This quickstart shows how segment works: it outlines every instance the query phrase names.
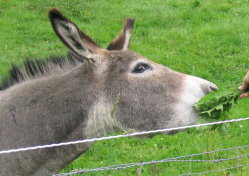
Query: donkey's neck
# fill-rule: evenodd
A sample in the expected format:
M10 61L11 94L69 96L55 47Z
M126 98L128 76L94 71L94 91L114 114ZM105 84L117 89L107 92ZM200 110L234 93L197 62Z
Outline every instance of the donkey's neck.
M71 71L62 75L34 80L28 81L5 90L0 95L0 127L1 131L0 136L0 149L6 149L48 144L53 143L76 140L98 136L106 132L106 126L111 126L113 122L110 117L105 120L104 116L108 116L112 108L111 104L107 104L103 94L99 95L102 89L99 80L92 76L84 69L85 65L82 65ZM50 175L56 173L89 148L91 144L82 144L78 145L74 145L20 153L6 155L0 156L0 162L1 168L0 175ZM13 167L18 169L13 171ZM98 120L102 120L101 124Z
M121 128L117 121L116 120L115 115L116 111L116 107L115 100L111 100L111 101L106 98L104 94L101 94L98 98L98 99L91 107L88 112L88 119L86 127L86 133L88 138L99 137L101 137L106 134L114 131L116 127L117 128Z

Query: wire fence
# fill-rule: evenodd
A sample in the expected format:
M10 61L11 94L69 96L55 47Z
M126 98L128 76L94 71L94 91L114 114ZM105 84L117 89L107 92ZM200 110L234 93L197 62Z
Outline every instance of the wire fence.
M222 158L209 160L205 159L194 159L194 157L202 155L206 155L218 152L229 151L234 150L245 149L249 149L249 145L244 146L215 150L207 152L193 154L182 156L172 158L168 158L160 160L155 160L147 162L132 163L122 164L111 165L109 166L91 169L83 169L66 173L60 173L53 176L63 176L79 174L83 174L91 172L109 171L114 170L118 170L148 165L161 163L178 162L189 162L189 172L178 176L191 175L198 175L221 171L225 170L229 170L242 167L249 166L249 164L241 164L238 162L235 166L213 170L206 171L199 173L191 173L191 164L194 163L216 163L216 164L238 159L245 158L249 158L249 153L232 157ZM249 116L245 118L233 119L229 120L207 123L200 124L188 126L179 127L162 129L148 131L138 132L127 134L112 136L103 137L99 138L86 139L75 141L51 144L46 145L34 146L24 148L20 148L0 151L0 157L5 154L9 154L19 152L42 149L56 147L71 145L79 144L104 140L114 139L127 137L134 136L144 135L149 134L166 132L193 128L209 126L213 125L224 124L249 120Z
M64 146L71 145L86 143L99 141L113 139L128 137L145 135L150 134L160 133L167 132L184 130L192 128L202 127L215 125L224 124L242 121L246 121L249 120L249 117L244 117L246 118L231 119L231 120L220 121L208 123L199 124L195 125L186 126L171 128L169 128L154 130L139 132L132 133L120 135L103 137L98 138L86 139L74 141L58 143L51 144L45 145L34 146L22 148L5 150L0 151L0 155L13 153L26 151L42 149L49 148Z
M245 145L247 146L242 146L238 147L223 149L215 150L207 152L201 153L193 154L182 156L160 160L146 162L134 163L120 164L97 168L91 169L85 169L74 171L67 173L62 173L53 175L56 176L65 176L77 174L82 174L90 172L110 171L111 170L118 170L141 166L155 164L161 163L176 162L196 162L198 163L203 162L220 163L232 160L249 157L249 154L241 155L234 157L223 158L211 160L197 159L183 159L186 158L192 158L197 156L210 154L218 152L222 152L226 151L242 149L249 148L249 145ZM193 175L204 174L208 173L215 172L237 168L245 166L249 166L249 164L243 164L245 165L238 164L237 166L216 170L212 170L199 173L189 173L180 175L178 176L189 175Z

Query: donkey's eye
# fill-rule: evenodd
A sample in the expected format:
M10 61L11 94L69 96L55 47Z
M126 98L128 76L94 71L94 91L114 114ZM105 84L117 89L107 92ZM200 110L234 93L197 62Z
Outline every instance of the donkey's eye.
M152 68L147 64L143 63L138 63L133 71L133 73L142 73L147 70Z

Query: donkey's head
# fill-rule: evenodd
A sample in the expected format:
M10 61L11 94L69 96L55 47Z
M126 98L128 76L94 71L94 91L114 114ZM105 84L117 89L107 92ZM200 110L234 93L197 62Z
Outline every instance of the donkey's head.
M218 88L212 83L203 79L181 73L174 71L167 67L160 65L149 60L139 54L132 51L128 50L131 30L134 19L127 19L124 29L118 37L105 49L100 47L85 34L72 22L66 18L59 12L55 9L52 9L49 14L53 29L61 40L78 59L85 60L84 64L89 65L85 68L91 74L93 78L98 78L101 89L99 91L99 98L89 111L89 124L93 123L93 116L100 114L103 116L97 121L105 121L109 118L115 121L113 125L121 129L133 129L137 131L189 125L195 123L197 118L197 114L192 105L206 94ZM109 111L105 110L110 106Z

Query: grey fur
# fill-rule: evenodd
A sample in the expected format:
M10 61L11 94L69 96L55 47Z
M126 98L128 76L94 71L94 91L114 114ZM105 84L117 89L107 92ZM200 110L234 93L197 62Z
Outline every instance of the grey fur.
M192 104L186 104L183 100L181 94L185 89L185 82L190 76L182 74L148 60L142 56L134 52L127 50L119 50L109 51L99 47L89 40L84 33L80 32L75 24L63 16L55 9L50 10L50 19L54 29L59 37L72 52L81 60L85 60L85 62L54 72L51 68L51 74L25 79L7 89L0 91L0 150L8 149L82 139L104 135L113 130L125 131L129 129L133 129L137 131L186 125L195 121L191 116L195 113L192 109ZM23 176L36 176L51 175L57 173L72 161L87 150L92 144L82 144L62 147L51 148L43 150L23 152L12 154L0 155L0 175ZM212 83L203 80L200 84L195 82L200 93L200 97L204 95L204 89L211 91L211 87L216 87ZM151 66L143 72L137 73L135 68L141 63ZM185 116L179 116L179 106L185 106L192 111L190 113L185 113ZM118 95L119 98L118 104L116 101ZM69 26L70 30L64 30ZM58 32L62 26L64 29ZM115 107L115 113L112 112Z

